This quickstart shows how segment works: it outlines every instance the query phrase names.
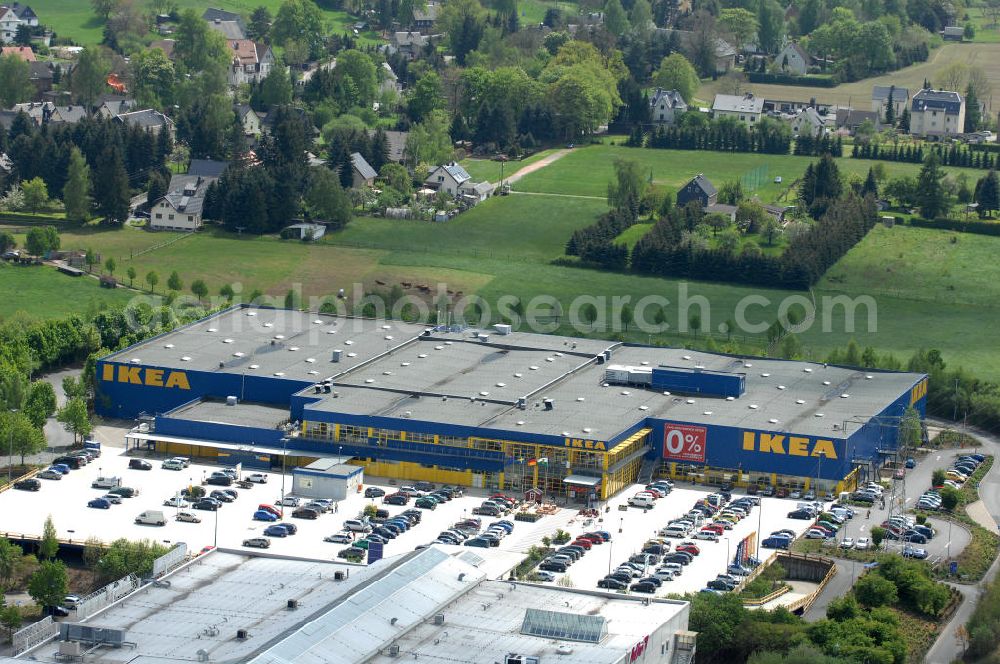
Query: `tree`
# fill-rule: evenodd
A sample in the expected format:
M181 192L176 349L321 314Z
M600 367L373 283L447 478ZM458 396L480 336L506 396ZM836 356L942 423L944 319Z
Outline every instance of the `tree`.
M110 16L117 10L122 0L91 0L90 4L95 14L104 21L107 21Z
M863 606L869 609L893 604L898 601L898 595L896 585L876 572L869 572L861 577L854 585L854 594L858 602Z
M49 201L48 188L44 180L38 176L30 180L22 181L21 186L24 196L24 203L26 208L33 213L47 205Z
M17 243L13 235L7 231L2 231L0 234L0 253L3 253L15 248Z
M22 410L33 426L39 430L43 428L48 418L54 414L57 408L57 402L54 389L51 384L43 380L38 380L31 383Z
M92 201L91 196L90 169L81 151L77 146L73 145L70 150L70 155L66 183L63 189L63 201L67 220L77 223L85 223L89 218Z
M336 74L342 77L344 84L353 86L356 96L356 105L366 108L370 108L378 93L378 76L376 67L371 57L367 54L355 49L348 49L337 53L337 59Z
M259 41L263 41L270 29L272 20L272 16L268 8L264 6L259 6L251 13L247 28L247 36L252 39Z
M757 19L758 29L758 42L761 49L767 53L776 53L780 47L784 34L784 12L781 6L774 0L759 0Z
M146 274L145 279L146 283L149 285L152 292L155 292L155 288L159 281L158 275L155 271L151 271Z
M690 103L700 84L696 70L686 58L680 53L673 53L663 59L654 77L653 82L657 87L667 90L677 90L686 102Z
M57 230L52 226L35 227L31 227L26 236L25 243L25 248L29 254L36 256L41 256L51 251L60 249L61 240Z
M910 121L911 115L908 107L905 107L900 115L899 128L901 132L906 133L910 132Z
M935 78L936 87L941 90L956 91L961 90L968 77L969 71L968 65L960 61L956 61L942 68L936 73Z
M23 624L23 617L19 607L15 605L5 605L0 608L0 624L8 630L8 639L12 639L14 632Z
M141 578L150 576L154 561L168 551L167 547L157 542L147 539L136 541L132 541L121 538L112 542L107 548L102 551L94 566L94 570L100 580L104 582L119 579L130 574L135 574ZM199 485L193 489L203 489Z
M964 126L964 132L969 133L977 131L980 127L982 120L981 107L975 89L969 84L966 88L966 112Z
M324 28L323 23L323 17L319 6L309 0L284 0L279 8L271 27L271 36L275 43L281 46L291 40L300 40L308 45L311 57L319 57L322 48Z
M30 65L18 56L12 54L0 56L0 108L10 108L16 104L32 98L33 88L30 78Z
M758 31L757 19L752 12L742 8L732 8L722 9L718 18L717 25L724 31L732 36L738 51L742 50L743 46L750 42Z
M57 420L64 424L65 429L73 433L75 441L81 441L91 432L92 428L86 403L83 398L77 397L69 399L64 407L58 410L57 415Z
M606 0L604 7L604 25L608 32L616 37L621 37L630 29L628 18L620 0Z
M642 173L639 162L632 159L616 159L614 163L615 180L608 184L607 199L610 207L625 213L630 223L635 222L638 218L640 206L648 184Z
M109 257L104 264L105 270L112 276L117 268L117 264L113 257Z
M136 98L143 104L156 108L163 108L173 103L176 72L174 64L160 48L141 49L132 55L131 66L134 80L133 84Z
M151 208L168 193L169 184L165 175L158 171L154 171L150 176L147 183L147 192L146 201L147 207Z
M167 281L167 285L168 289L175 291L181 291L183 288L183 282L179 276L178 271L173 271L169 276Z
M39 544L39 554L41 558L48 560L54 559L58 553L59 545L57 533L51 515L47 516L43 526L43 534Z
M450 123L446 112L442 110L436 110L431 112L425 120L412 126L407 139L405 154L408 162L413 166L423 163L430 164L441 164L450 161L453 151L451 139L449 133Z
M35 427L27 414L23 412L7 413L2 420L2 428L0 428L0 440L11 446L13 452L21 456L22 466L26 456L35 454L45 449L45 438L41 430Z
M934 219L946 212L949 206L948 194L944 186L943 181L945 174L941 168L940 160L936 152L931 151L926 158L917 180L917 201L923 218Z
M412 179L408 171L400 164L391 162L383 165L379 172L379 176L386 184L390 188L398 192L402 195L408 198L413 192Z
M70 87L77 100L88 109L92 109L95 105L97 99L107 86L106 79L111 70L110 60L101 48L92 46L84 49L78 56L76 65L70 75Z
M197 297L199 301L203 300L209 292L207 286L204 281L199 278L192 282L190 288L191 292Z
M55 607L61 605L67 593L68 578L65 566L61 561L44 560L40 562L40 567L29 579L27 591L36 603L44 607Z
M306 206L315 217L329 223L333 230L344 228L351 220L353 213L353 207L349 196L340 183L336 175L328 168L317 168L313 170L305 197Z
M198 75L201 80L193 81L194 88L190 89L196 94L211 94L224 91L226 86L225 74L231 60L231 50L222 34L211 29L205 21L192 9L187 9L182 13L175 32L174 61L180 65L182 70ZM184 91L179 84L177 93Z
M486 20L486 13L480 4L478 0L453 0L446 4L439 14L437 25L448 38L449 47L458 64L464 66L466 55L477 49L484 32Z
M885 537L886 533L885 529L879 526L872 526L870 533L873 545L876 550L879 549L881 544Z
M943 487L946 479L946 474L944 469L938 468L933 471L932 476L932 487Z
M873 169L870 167L861 189L861 195L866 196L870 195L877 198L878 196L878 186Z
M947 511L953 511L958 506L960 498L960 494L958 490L950 486L945 486L940 489L941 503L942 508Z
M432 111L446 108L443 94L440 76L434 70L429 70L418 79L412 89L407 100L407 113L414 122L423 122Z
M231 284L224 284L219 291L220 296L226 299L227 303L231 303L235 296L235 291Z
M108 224L121 224L127 219L130 201L130 192L128 175L126 171L121 148L117 142L112 142L103 150L93 173L92 184L98 213L104 217L104 222Z
M267 109L273 106L286 105L292 101L293 92L292 83L285 67L277 66L272 68L270 73L261 83L259 88L254 96L254 108Z
M977 183L975 191L974 199L978 205L978 213L982 216L992 216L992 213L1000 209L1000 183L995 169L991 169L984 178L980 179Z
M11 542L5 538L0 538L0 590L6 590L10 588L15 577L21 569L24 555L21 547Z

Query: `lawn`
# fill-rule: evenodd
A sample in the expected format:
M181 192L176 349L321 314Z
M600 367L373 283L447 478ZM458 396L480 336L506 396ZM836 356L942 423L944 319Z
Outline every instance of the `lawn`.
M41 23L51 27L59 37L67 37L82 45L99 44L103 35L103 24L94 14L91 4L88 0L33 0L30 4L38 15ZM248 15L258 6L265 6L271 11L272 15L276 14L283 0L213 0L210 4L199 0L177 0L176 4L181 11L192 7L200 15L208 6ZM355 19L345 12L329 10L320 5L329 31L335 35L350 31ZM363 33L361 41L374 43L376 35L372 33ZM155 38L151 33L150 38Z
M510 161L503 163L489 159L470 158L464 159L460 163L474 181L481 181L486 180L497 183L501 180L501 176L508 177L522 168L531 164L551 154L555 150L542 150L522 160L516 161Z
M561 10L565 20L571 19L579 14L579 7L576 3L570 2L554 2L546 0L522 0L518 4L520 22L521 26L536 25L543 21L546 11L550 8L557 8Z
M0 320L5 319L15 312L22 311L32 316L43 318L95 311L103 305L122 305L134 294L124 289L110 290L101 288L96 279L88 277L69 277L48 266L14 266L2 262L0 269Z
M654 223L638 223L623 231L615 240L615 244L623 244L631 250L640 239L653 227Z
M911 95L921 88L925 79L934 81L935 75L952 62L962 62L983 67L995 90L1000 86L1000 48L999 37L991 43L980 43L986 41L986 35L980 40L977 34L977 43L948 43L932 51L928 60L884 75L844 84L831 88L820 88L782 85L744 84L746 90L769 99L808 101L814 98L821 103L852 105L857 109L870 110L872 85L893 85L908 88ZM724 89L725 83L723 79L715 81L705 80L697 94L697 98L710 106L715 95Z

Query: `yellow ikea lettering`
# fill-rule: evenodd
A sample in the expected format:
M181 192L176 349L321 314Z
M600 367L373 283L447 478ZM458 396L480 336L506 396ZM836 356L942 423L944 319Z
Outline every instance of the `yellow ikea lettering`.
M142 384L140 367L128 367L130 366L118 365L118 377L116 381L135 384Z
M791 455L802 456L808 456L808 447L809 439L801 437L789 437L789 449L788 453Z
M911 389L910 402L911 406L921 399L926 396L928 389L928 383L927 378L921 381Z
M166 381L165 387L169 388L176 387L180 389L189 390L190 386L186 374L183 372L175 372L170 373Z
M157 369L147 369L145 373L145 385L163 387L163 370Z
M781 454L785 454L783 445L785 436L781 435L765 434L760 435L760 451L765 452Z
M103 367L102 379L105 381L114 381L114 365L106 364Z
M602 441L596 441L581 439L574 439L566 438L564 441L564 446L574 448L591 450L606 451L606 443Z
M743 434L743 450L748 451L754 451L756 447L756 435L752 432L746 430Z
M810 456L816 457L822 454L825 458L832 459L836 459L837 455L833 441L830 440L818 439L815 443Z

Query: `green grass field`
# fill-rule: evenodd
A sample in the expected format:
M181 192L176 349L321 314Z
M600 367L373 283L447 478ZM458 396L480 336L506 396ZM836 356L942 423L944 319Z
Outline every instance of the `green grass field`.
M491 182L499 182L502 176L506 178L523 168L551 154L555 150L542 150L520 161L510 161L503 163L501 173L501 162L488 159L467 158L460 162L474 181L487 180Z
M67 37L82 45L88 45L101 43L104 25L94 14L91 4L88 0L32 0L31 5L38 15L41 23L51 27L59 37ZM195 9L200 15L208 6L248 15L258 6L266 6L274 16L281 4L281 0L212 0L211 4L198 0L177 0L176 3L181 11L190 8ZM333 34L349 32L356 19L345 12L325 9L321 6L328 31ZM375 33L363 33L361 41L365 43L375 43ZM151 34L150 39L157 37Z
M525 304L537 295L550 295L567 310L575 296L630 297L633 304L653 295L669 300L666 310L671 331L656 338L632 331L625 336L631 340L684 344L693 338L673 333L694 309L684 309L684 300L703 295L711 309L703 317L703 329L717 330L749 295L766 297L767 304L749 308L746 319L766 325L773 321L783 298L807 296L822 310L831 308L828 298L870 296L877 310L876 328L865 330L867 310L860 309L856 329L847 328L843 308L835 309L799 336L810 358L819 359L851 339L905 357L921 346L940 348L949 364L966 366L985 378L1000 378L1000 329L995 325L1000 277L993 257L1000 253L1000 239L903 227L877 228L833 268L811 294L618 274L554 264L572 231L591 223L607 207L601 195L615 155L634 154L653 170L654 180L675 186L690 172L729 173L733 178L752 167L761 156L625 149L611 146L581 148L519 182L598 195L592 198L538 194L494 198L451 221L440 223L357 218L346 229L310 244L267 237L241 237L210 230L166 244L177 236L128 228L117 230L75 229L62 233L62 248L88 248L117 260L119 279L132 264L141 277L153 269L160 275L160 293L170 272L177 269L187 289L195 278L204 279L213 294L225 283L239 283L244 294L258 288L277 297L297 284L307 298L328 295L359 282L369 289L411 283L410 294L421 295L420 285L436 291L438 283L453 292L476 293L492 303L504 295L517 295ZM88 308L92 299L120 296L51 271L7 269L21 281L0 276L0 317L19 309L52 316ZM808 160L784 156L773 167L792 180ZM761 329L740 340L747 350L762 351ZM649 225L637 225L620 238L625 243L635 243ZM864 173L868 163L848 159L840 160L845 171ZM916 169L911 165L887 164L890 169Z
M44 318L95 311L104 304L113 305L122 305L134 294L124 289L110 290L101 288L96 279L88 277L73 277L65 275L48 266L15 266L4 263L0 265L0 302L4 303L0 309L0 321L15 312L22 311L34 317Z

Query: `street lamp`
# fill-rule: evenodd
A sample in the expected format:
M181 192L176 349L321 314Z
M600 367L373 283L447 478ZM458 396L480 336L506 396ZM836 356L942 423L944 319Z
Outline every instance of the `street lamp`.
M285 480L286 452L288 439L287 436L281 438L282 446L282 468L281 473L282 477L281 488L281 496L280 505L281 518L283 518L285 491Z
M9 447L8 470L8 484L12 483L12 467L13 445L13 433L14 429L13 414L17 413L17 409L10 409L11 416L9 419Z

